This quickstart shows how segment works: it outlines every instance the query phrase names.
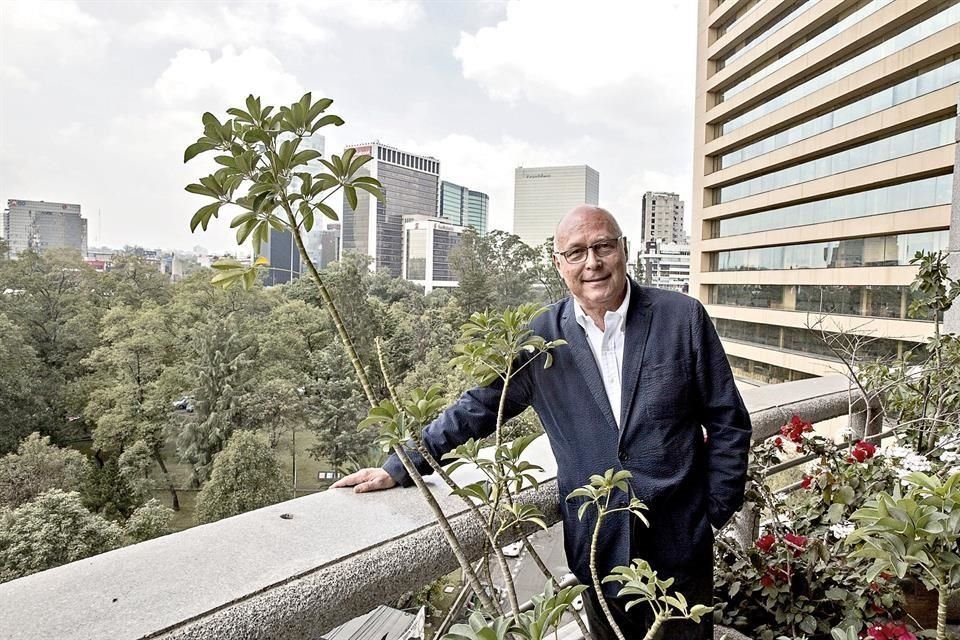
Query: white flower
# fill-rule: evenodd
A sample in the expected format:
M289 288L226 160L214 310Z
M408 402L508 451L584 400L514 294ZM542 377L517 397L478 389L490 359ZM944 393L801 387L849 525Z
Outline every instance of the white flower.
M847 522L838 523L830 526L830 533L838 540L844 539L855 530L855 526L852 522L846 521Z
M954 463L960 461L960 453L953 451L943 451L939 457L940 461L947 463Z
M931 470L931 464L929 460L922 455L916 454L910 454L902 460L902 467L909 472L927 472Z
M883 451L883 455L888 458L895 459L905 458L910 455L915 453L910 447L894 446L887 446Z

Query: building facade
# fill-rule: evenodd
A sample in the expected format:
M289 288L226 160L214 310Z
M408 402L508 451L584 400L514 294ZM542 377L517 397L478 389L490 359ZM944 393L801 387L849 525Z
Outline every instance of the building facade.
M408 216L404 222L404 251L403 278L423 286L427 294L437 287L457 287L458 283L449 263L450 252L458 245L466 227L452 224L446 219L428 216Z
M280 231L270 228L268 241L262 244L260 254L268 260L269 264L264 270L264 285L270 286L288 283L300 277L302 272L301 265L301 257L291 231Z
M686 244L687 240L684 230L684 204L677 193L657 192L647 191L642 198L642 240L645 245L651 241L658 241L671 244Z
M23 252L30 250L40 253L53 248L75 249L85 256L87 249L87 220L81 217L81 208L80 204L9 199L3 214L3 223L0 235L8 244L8 256L13 259Z
M689 293L690 275L690 245L678 243L668 243L657 240L652 240L643 243L643 250L637 253L636 260L633 266L633 276L641 283L648 286L685 293Z
M483 236L487 231L487 224L489 205L489 198L487 194L447 181L442 181L440 187L439 216L458 226L470 226Z
M957 106L960 89L960 5L954 0L810 0L804 1L700 0L699 13L693 220L692 293L708 306L738 376L773 382L835 372L840 366L827 341L860 345L859 356L872 359L895 356L932 336L933 324L928 318L909 318L910 284L918 270L910 262L916 252L948 249L957 137Z
M372 269L385 272L395 277L401 277L403 272L404 239L403 220L405 216L422 215L433 217L437 213L440 163L436 158L414 154L375 142L350 146L359 154L368 154L374 158L361 169L361 174L372 176L380 181L385 198L382 203L364 191L357 190L358 203L355 211L344 198L342 219L341 252L358 251L373 258Z
M586 165L528 168L518 167L515 172L513 233L520 237L522 241L534 248L554 235L555 229L563 215L579 204L599 204L599 172Z

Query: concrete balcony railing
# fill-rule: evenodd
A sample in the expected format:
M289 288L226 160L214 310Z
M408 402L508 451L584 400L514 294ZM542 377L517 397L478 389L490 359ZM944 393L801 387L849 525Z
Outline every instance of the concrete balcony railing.
M347 491L326 491L83 560L0 585L0 640L117 640L147 638L178 639L315 639L328 630L454 570L458 565L416 488L360 495ZM746 390L744 397L753 417L756 438L770 437L795 412L814 422L847 414L849 398L846 379L838 376ZM559 520L555 464L545 437L529 448L530 458L545 468L543 483L524 497L541 508L550 526ZM459 498L451 496L445 487L432 478L427 480L467 549L482 549L483 536Z

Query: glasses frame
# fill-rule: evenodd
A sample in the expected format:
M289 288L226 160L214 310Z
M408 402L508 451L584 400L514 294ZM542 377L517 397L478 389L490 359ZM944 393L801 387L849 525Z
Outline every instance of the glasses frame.
M614 238L610 238L598 241L585 247L576 247L563 251L554 251L553 254L562 256L565 261L569 264L580 264L586 261L591 250L601 259L610 256L601 256L597 255L596 246L610 242L615 242L619 245L625 239L625 235L621 235ZM582 249L586 249L583 260L575 261L571 261L567 254ZM608 255L613 255L612 253Z

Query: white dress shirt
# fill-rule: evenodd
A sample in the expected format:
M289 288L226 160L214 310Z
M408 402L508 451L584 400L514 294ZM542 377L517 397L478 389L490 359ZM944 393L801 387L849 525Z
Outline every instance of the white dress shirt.
M575 316L578 323L584 330L602 378L610 407L618 427L621 419L622 375L625 323L630 297L630 287L628 283L623 303L614 311L607 311L604 316L604 330L600 329L593 320L583 310L579 304L575 304Z

